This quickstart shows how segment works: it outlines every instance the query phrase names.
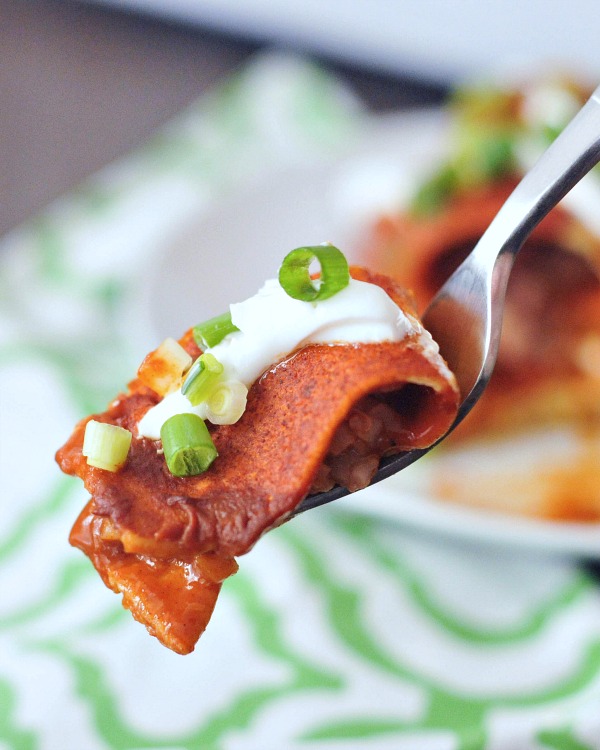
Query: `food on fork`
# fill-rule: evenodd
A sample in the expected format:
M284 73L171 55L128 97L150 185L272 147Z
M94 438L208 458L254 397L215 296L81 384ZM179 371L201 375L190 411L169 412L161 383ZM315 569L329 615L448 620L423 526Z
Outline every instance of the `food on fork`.
M494 473L471 466L464 472L448 473L439 480L440 494L477 503L487 492L493 506L500 509L520 507L519 512L570 520L600 520L600 180L596 168L541 222L522 248L509 281L498 361L488 387L476 407L445 444L447 450L478 440L530 434L535 430L563 429L577 432L581 447L580 455L559 470L565 481L557 482L558 465L541 469L508 467L512 479L497 465ZM543 150L583 104L590 92L566 79L555 78L514 89L493 87L459 89L450 103L451 143L446 160L416 188L412 202L393 215L381 216L366 243L363 258L412 290L421 310L477 242L519 180ZM558 485L568 488L558 498Z
M295 249L284 260L277 279L271 280L252 298L229 307L231 311L189 330L178 342L168 339L144 360L126 393L119 395L104 412L82 420L56 457L63 471L81 477L91 497L74 526L69 540L88 555L107 586L123 595L123 603L161 642L178 653L191 652L209 620L223 580L237 570L236 557L249 551L262 534L287 520L306 495L340 485L353 491L368 485L383 456L432 444L448 430L456 413L459 395L455 380L417 317L411 295L390 279L357 267L349 268L343 254L331 245ZM315 258L320 266L320 276L309 273Z

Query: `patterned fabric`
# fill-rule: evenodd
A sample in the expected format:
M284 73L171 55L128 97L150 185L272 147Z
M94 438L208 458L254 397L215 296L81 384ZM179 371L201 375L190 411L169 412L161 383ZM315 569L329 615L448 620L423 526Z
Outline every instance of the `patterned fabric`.
M285 164L300 163L348 146L363 116L352 98L319 70L294 60L258 58L245 72L190 109L131 158L108 169L8 237L0 245L0 710L0 750L136 750L140 748L252 750L275 748L410 750L588 750L600 747L600 588L574 563L444 542L335 508L316 510L267 535L241 562L241 572L226 582L214 618L193 655L181 658L163 648L123 611L118 598L104 587L86 558L66 544L70 526L87 497L79 481L61 476L52 456L79 417L104 407L135 370L151 338L138 315L145 268L175 232L230 186Z

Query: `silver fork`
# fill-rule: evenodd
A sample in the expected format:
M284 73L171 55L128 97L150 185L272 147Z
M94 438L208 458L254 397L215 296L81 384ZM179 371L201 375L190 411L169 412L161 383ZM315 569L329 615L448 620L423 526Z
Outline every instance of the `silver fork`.
M600 160L600 85L579 112L516 187L470 254L445 283L432 300L423 316L423 322L440 346L440 350L456 376L463 399L456 418L449 431L435 445L442 441L466 416L480 397L488 382L495 365L501 331L506 288L516 255L534 228L550 211ZM384 459L371 484L380 481L405 468L431 450L432 446L426 449L416 449ZM336 487L329 491L309 496L299 504L294 514L319 506L348 494L344 488Z

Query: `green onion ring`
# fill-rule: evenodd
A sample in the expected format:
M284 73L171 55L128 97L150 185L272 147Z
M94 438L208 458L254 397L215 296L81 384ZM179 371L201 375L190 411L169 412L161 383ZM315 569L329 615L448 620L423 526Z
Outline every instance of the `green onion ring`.
M171 474L181 477L198 475L206 471L218 455L216 448L204 421L197 414L187 413L173 415L161 426L161 439L166 462Z
M132 439L132 433L126 429L117 425L91 420L86 425L82 450L82 455L86 458L89 465L112 472L117 472L124 464L128 455Z
M332 245L317 245L297 248L289 253L284 259L279 271L279 284L290 297L303 301L317 301L324 300L334 295L343 289L349 284L350 276L347 260L341 251ZM314 260L318 261L321 267L320 282L316 285L310 277L309 266Z
M188 372L181 389L182 394L186 396L192 405L196 406L207 398L210 393L219 380L224 370L223 365L210 353L208 352L201 355L194 363Z
M230 380L217 384L206 401L206 419L216 425L233 424L239 420L243 414L246 408L248 389L241 381Z

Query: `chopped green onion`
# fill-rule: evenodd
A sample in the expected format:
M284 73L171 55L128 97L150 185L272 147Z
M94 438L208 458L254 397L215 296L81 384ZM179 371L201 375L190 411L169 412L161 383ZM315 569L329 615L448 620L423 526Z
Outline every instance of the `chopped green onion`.
M411 207L414 213L420 216L425 216L432 215L440 209L457 188L459 184L459 177L456 169L453 164L445 164L441 169L421 185L413 199Z
M116 473L126 461L133 435L126 429L116 425L90 420L86 426L82 450L82 454L86 457L88 465Z
M195 406L205 400L214 388L223 372L223 366L211 353L203 353L195 362L190 369L181 389L183 395L187 397L191 404Z
M304 301L314 301L327 299L348 286L350 278L348 264L345 257L341 251L332 245L318 245L298 248L290 252L284 259L279 271L279 282L286 293L293 298ZM310 264L317 259L321 268L320 279L313 281L309 271Z
M484 128L480 127L464 128L459 140L457 153L455 154L454 165L458 174L461 186L467 187L498 178L509 173L515 169L515 135L509 128L498 126L494 127L488 126Z
M195 414L189 413L172 415L161 427L161 438L167 466L172 474L180 477L197 475L207 470L218 454L207 427L202 419Z
M193 330L193 335L196 342L202 350L215 346L222 341L225 336L239 330L232 322L231 313L227 312L206 321L195 326Z
M248 391L247 387L241 381L226 381L217 385L215 389L211 392L206 402L206 417L211 423L219 425L229 424L233 424L239 420L245 411Z
M462 141L453 157L426 181L421 185L413 199L411 208L414 213L420 216L433 215L447 203L449 199L461 189L474 187L490 180L498 179L514 170L516 161L514 139L512 135L499 129L489 132L482 132L472 129L462 134Z

